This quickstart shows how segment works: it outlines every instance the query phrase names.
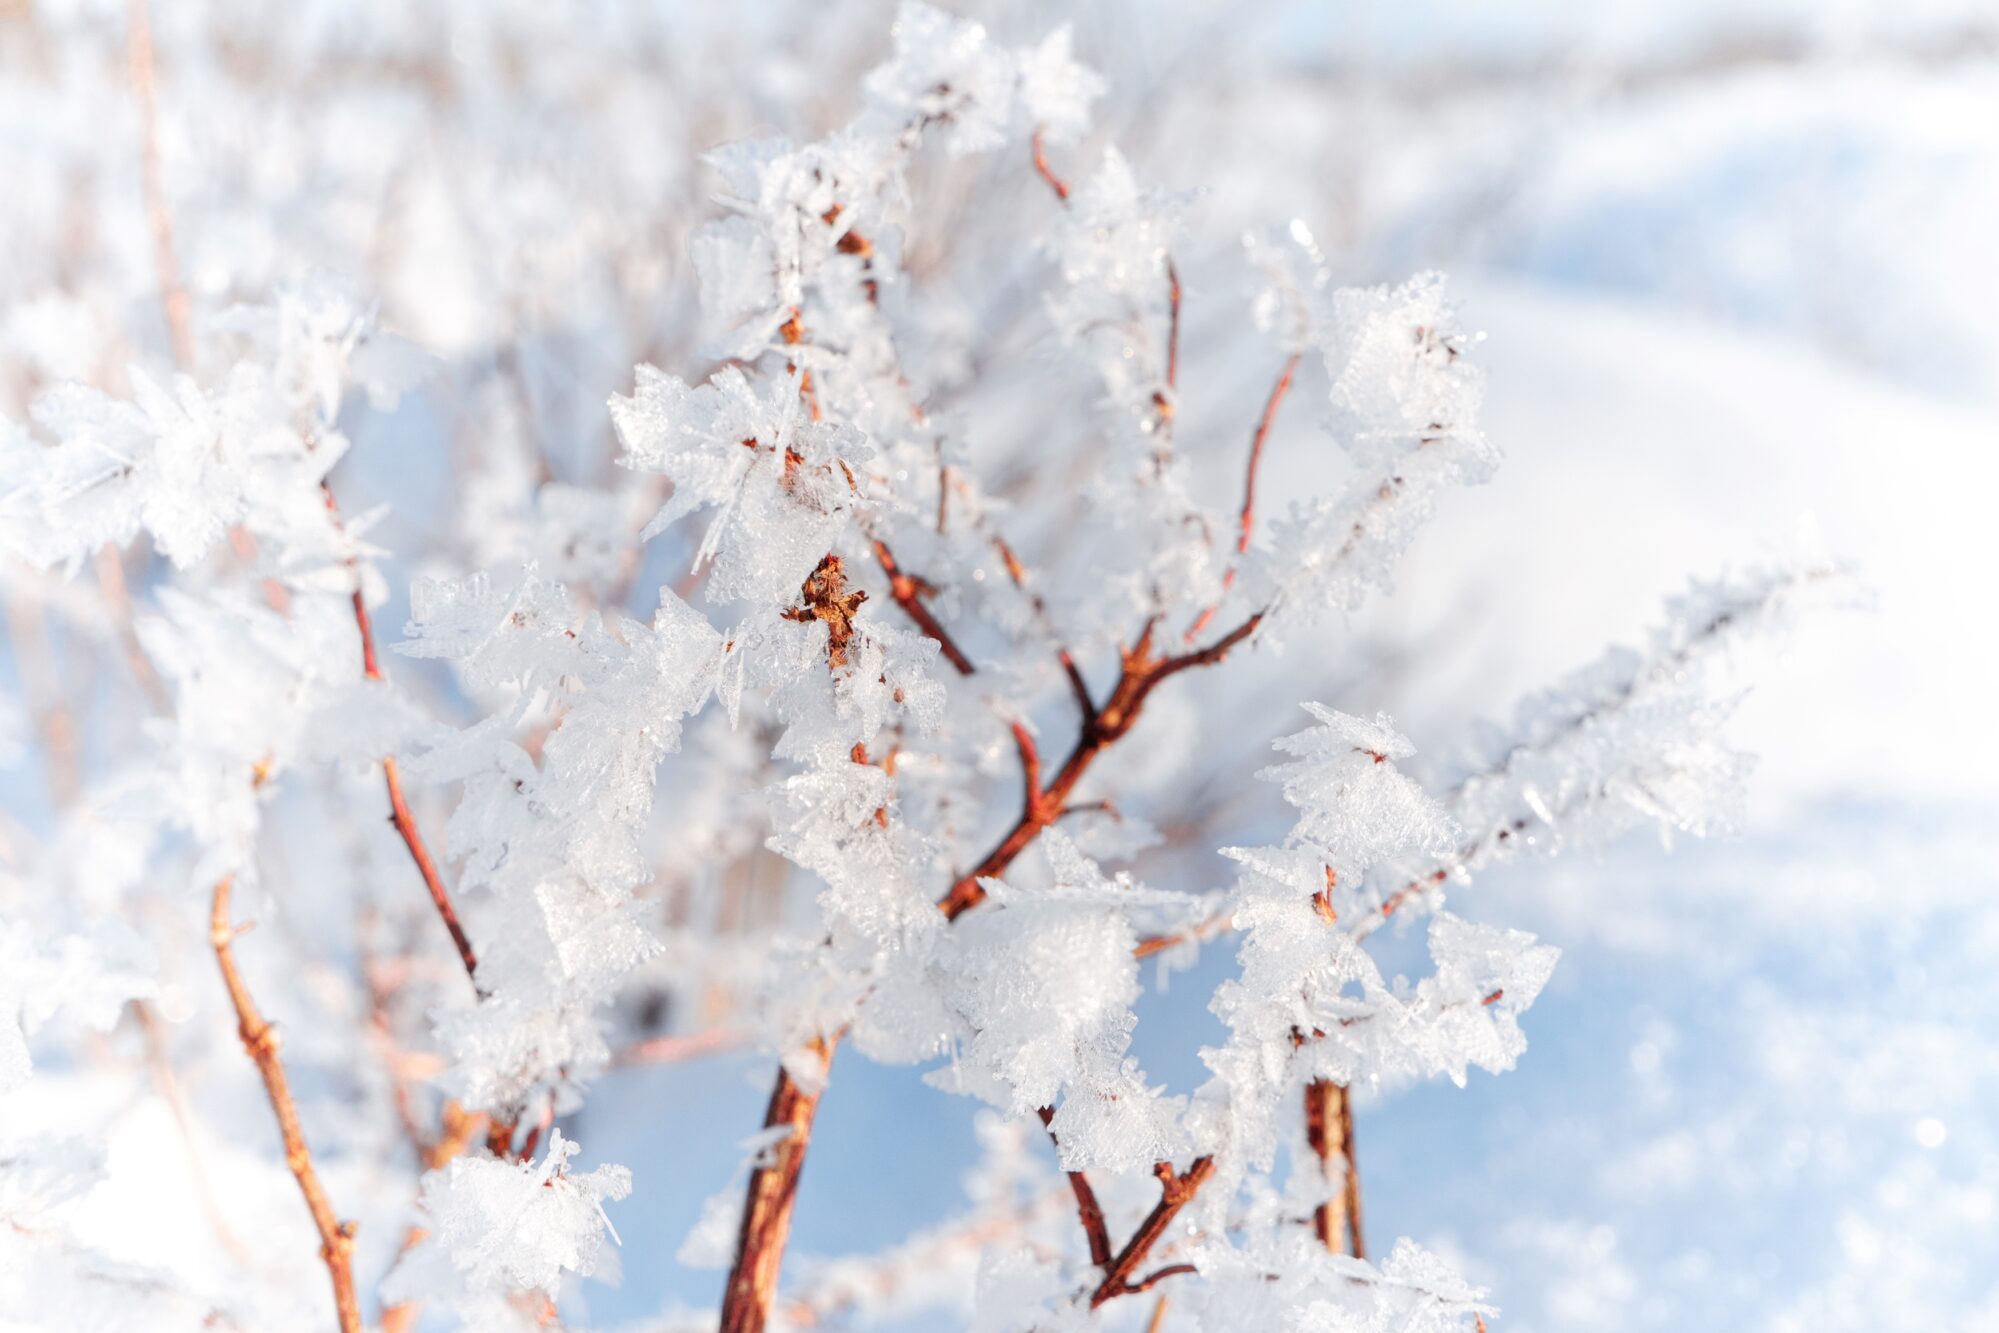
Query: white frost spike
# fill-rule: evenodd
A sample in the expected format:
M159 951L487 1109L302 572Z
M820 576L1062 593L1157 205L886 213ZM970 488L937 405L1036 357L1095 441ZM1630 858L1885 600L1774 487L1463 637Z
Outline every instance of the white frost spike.
M1326 261L1304 221L1295 219L1286 226L1244 234L1245 251L1260 280L1252 309L1258 327L1272 334L1286 353L1303 353L1322 339L1331 316L1329 302L1331 275Z
M1393 567L1447 490L1488 480L1500 458L1476 424L1483 393L1483 375L1468 359L1476 338L1459 329L1440 274L1423 274L1396 288L1348 289L1334 293L1324 354L1331 385L1329 427L1360 470L1341 494L1319 497L1272 524L1271 544L1253 571L1253 580L1268 587L1273 617L1282 622L1308 624L1329 609L1357 609L1368 592L1388 587Z
M1434 975L1420 983L1410 1014L1412 1032L1419 1032L1433 1065L1463 1087L1469 1064L1497 1073L1512 1068L1527 1044L1516 1017L1534 1002L1553 972L1560 950L1537 943L1530 933L1467 922L1449 913L1439 913L1430 924L1429 947L1435 967Z
M502 686L550 683L575 669L575 629L580 618L563 586L544 579L533 566L521 569L511 581L500 585L483 573L458 582L418 577L410 588L410 618L404 630L410 639L395 646L397 651L412 658L439 658L455 663L468 684L483 691Z
M948 938L940 968L946 998L969 1030L956 1064L930 1078L938 1085L975 1094L1016 1116L1061 1102L1057 1131L1066 1167L1132 1169L1169 1156L1178 1142L1176 1101L1162 1098L1124 1056L1135 1021L1129 1007L1139 995L1136 936L1127 911L1156 897L1123 881L1110 881L1057 830L1042 834L1055 886L1038 892L991 880L988 903L961 920Z
M94 935L68 934L53 939L21 922L0 920L0 1093L10 1092L28 1079L32 1067L28 1041L60 1014L101 1033L112 1030L128 1000L153 996L156 988L150 951L120 923L104 923Z
M1510 1067L1525 1044L1515 1017L1543 987L1557 955L1526 935L1439 917L1431 927L1435 973L1411 991L1400 979L1390 986L1347 927L1354 884L1377 865L1419 853L1425 858L1451 858L1458 835L1442 808L1393 766L1413 750L1384 714L1370 720L1307 704L1321 725L1277 742L1296 759L1259 775L1283 784L1285 799L1301 811L1292 831L1280 847L1227 851L1245 868L1231 901L1233 920L1243 930L1239 977L1219 986L1210 1007L1231 1031L1226 1046L1202 1052L1216 1077L1203 1096L1226 1101L1229 1151L1221 1155L1225 1176L1238 1178L1248 1168L1267 1170L1273 1160L1280 1106L1308 1080L1325 1078L1348 1086L1441 1072L1460 1082L1472 1063L1495 1071Z
M1263 770L1258 776L1282 784L1285 800L1302 812L1293 830L1292 843L1307 845L1344 881L1389 858L1416 852L1448 857L1455 848L1456 829L1441 807L1390 761L1411 757L1415 748L1395 730L1386 713L1366 720L1308 702L1303 706L1321 725L1279 740L1275 748L1298 758Z
M1701 837L1736 824L1750 760L1727 746L1721 732L1735 701L1716 692L1711 676L1737 644L1782 629L1802 604L1851 604L1859 595L1845 571L1822 563L1772 565L1694 587L1668 603L1667 621L1652 634L1648 653L1614 646L1595 662L1517 704L1511 727L1483 726L1448 805L1474 839L1468 854L1473 863L1576 841L1601 841L1644 823Z
M616 1241L602 1202L623 1199L630 1193L630 1171L611 1164L578 1175L567 1168L578 1147L556 1130L541 1164L508 1162L462 1155L445 1168L424 1177L421 1202L434 1223L437 1243L474 1292L494 1293L531 1288L554 1296L564 1273L614 1278L616 1255L604 1244L607 1233Z
M1128 161L1115 149L1107 149L1100 167L1076 189L1052 245L1063 283L1046 298L1053 322L1064 341L1086 347L1111 400L1144 422L1156 416L1155 394L1167 395L1165 338L1170 318L1167 251L1178 230L1181 200L1142 189Z
M44 536L23 553L43 564L74 562L101 543L128 544L143 527L178 568L190 568L245 514L243 458L227 448L218 414L192 381L182 377L163 387L136 368L131 371L134 402L126 403L81 385L61 385L40 397L33 411L38 424L60 442L52 448L10 452L8 461L22 469L0 478L0 486L30 498L25 506Z
M954 156L1001 147L1011 115L1015 74L1012 53L989 43L984 27L924 4L904 2L893 25L894 58L868 73L864 84L874 106L889 123L908 127L938 121L947 125L946 146Z
M708 594L711 601L786 602L846 527L856 503L854 475L873 453L864 436L851 427L811 421L796 378L772 375L759 391L737 367L726 368L707 383L694 388L649 366L639 366L633 395L611 399L611 414L625 452L620 461L627 467L669 476L675 486L671 498L644 531L648 539L701 508L718 510L701 542L697 559L716 563Z
M1018 1116L1053 1103L1064 1086L1077 1072L1083 1048L1096 1042L1123 1042L1132 1025L1129 1006L1138 997L1133 931L1120 917L1099 907L1054 899L1042 901L1023 895L1012 903L992 904L962 921L950 937L945 994L971 1031L950 1082Z
M1019 53L1020 100L1027 119L1049 144L1070 144L1089 131L1090 105L1107 91L1102 77L1073 59L1071 27L1064 25L1050 32L1040 43Z
M1332 429L1358 465L1374 476L1391 471L1396 460L1415 449L1448 446L1472 459L1489 463L1492 457L1476 424L1483 397L1483 375L1466 354L1479 338L1463 332L1447 299L1443 275L1424 273L1395 288L1346 289L1334 294L1332 339L1325 351L1326 368L1331 379Z

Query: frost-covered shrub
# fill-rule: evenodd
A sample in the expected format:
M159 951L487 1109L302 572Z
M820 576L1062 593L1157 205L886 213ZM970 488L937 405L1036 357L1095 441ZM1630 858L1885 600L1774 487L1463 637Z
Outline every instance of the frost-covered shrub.
M563 1128L613 1066L753 1041L778 1067L765 1123L680 1256L730 1270L718 1317L731 1332L962 1304L977 1329L1094 1328L1154 1289L1174 1293L1174 1328L1410 1330L1477 1328L1495 1306L1411 1241L1366 1259L1350 1133L1355 1091L1515 1065L1556 948L1444 906L1487 863L1651 825L1698 834L1727 822L1743 776L1707 666L1839 580L1816 565L1764 569L1695 588L1642 652L1620 650L1526 704L1433 790L1407 770L1415 749L1389 717L1262 707L1289 829L1264 846L1227 846L1234 882L1189 887L1143 816L1119 804L1127 739L1197 716L1243 666L1374 598L1442 497L1499 465L1478 423L1483 377L1441 275L1340 289L1303 223L1250 237L1245 293L1275 386L1226 433L1194 428L1181 379L1184 309L1215 298L1182 282L1200 211L1090 136L1103 79L1076 61L1066 29L1017 48L932 8L907 5L852 117L811 142L758 139L710 153L717 213L686 244L699 321L667 283L619 330L616 275L657 261L621 229L666 191L627 163L602 208L556 209L560 169L518 183L509 149L457 162L445 195L476 202L517 304L576 367L620 361L607 416L571 417L526 317L488 347L430 310L436 353L386 329L381 307L420 309L408 272L214 279L213 231L280 225L280 198L173 199L160 187L144 6L131 29L159 307L79 361L45 333L35 367L82 366L90 382L32 373L25 421L0 423L0 514L10 601L58 621L65 659L90 662L119 709L87 736L54 725L66 692L15 639L46 762L86 761L0 871L0 1092L27 1083L44 1050L149 1077L175 1111L195 1175L222 1133L184 1111L175 1067L229 1084L230 1179L198 1187L221 1247L241 1249L232 1190L280 1185L270 1115L313 1225L226 1274L144 1272L109 1256L73 1217L104 1163L89 1139L0 1146L7 1318L86 1278L100 1326L296 1328L326 1321L293 1277L321 1261L343 1325L577 1326L576 1279L616 1275L608 1205L647 1207L622 1166L577 1169ZM843 1047L987 1104L969 1214L872 1259L782 1267L817 1112ZM495 132L480 73L614 138L643 122L642 60L531 75L537 11L500 9L451 34L465 143ZM1178 967L1203 948L1233 951L1202 1084L1170 1092L1132 1054L1147 958ZM1276 415L1309 393L1344 461L1320 460L1311 494L1258 491ZM342 508L346 490L417 491L415 457L452 460L451 496L413 514ZM1368 945L1386 923L1427 915L1428 972L1386 975ZM442 75L419 18L350 57ZM1187 749L1149 757L1188 781L1229 780ZM407 589L408 624L381 636L374 614ZM236 894L280 926L240 939ZM316 117L384 114L328 95ZM219 74L207 98L255 98Z

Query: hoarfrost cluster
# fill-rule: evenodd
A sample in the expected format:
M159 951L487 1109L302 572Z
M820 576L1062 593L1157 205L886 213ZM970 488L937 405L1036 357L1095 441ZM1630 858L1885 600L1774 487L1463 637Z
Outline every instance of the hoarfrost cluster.
M1061 28L1018 47L926 5L906 4L851 116L808 141L736 141L684 170L653 134L644 25L598 69L535 64L539 7L454 10L457 28L404 15L348 56L427 73L428 111L308 85L289 136L346 143L428 114L450 150L377 182L395 252L357 244L381 224L333 209L308 224L355 271L276 273L264 260L301 199L274 181L202 174L198 142L159 142L158 72L189 122L242 109L305 54L260 16L229 63L204 64L200 21L160 13L159 61L140 0L120 51L143 76L130 142L48 145L154 229L160 254L133 259L137 220L84 240L98 284L6 274L24 354L0 436L0 544L22 682L58 798L8 834L0 892L0 1094L31 1088L46 1060L126 1072L174 1104L208 1226L253 1264L180 1273L114 1258L74 1219L104 1168L87 1124L66 1141L0 1142L0 1315L22 1328L67 1274L86 1276L101 1327L586 1327L589 1284L617 1276L616 1218L713 1174L638 1183L618 1164L577 1165L598 1088L621 1067L752 1043L776 1072L767 1118L681 1256L728 1269L719 1307L683 1322L738 1331L956 1309L981 1330L1127 1327L1169 1295L1174 1329L1479 1329L1504 1303L1410 1240L1365 1260L1340 1126L1377 1089L1519 1062L1557 946L1450 910L1486 865L1650 827L1697 835L1728 825L1745 778L1708 665L1844 581L1809 561L1697 585L1643 649L1613 651L1480 735L1441 782L1392 720L1246 693L1239 681L1378 594L1445 497L1492 474L1478 347L1438 274L1343 288L1303 222L1252 233L1243 254L1205 265L1198 182L1148 182L1090 120L1106 89ZM851 1059L920 1066L930 1085L984 1103L966 1213L875 1256L784 1262L818 1109ZM1234 783L1228 755L1166 745L1219 697L1258 698L1256 744L1278 752L1250 806L1289 812L1282 835L1215 833L1232 879L1204 884L1146 819L1145 791L1169 776ZM1133 1054L1139 1000L1205 950L1231 953L1199 1085L1172 1090ZM1221 412L1193 402L1194 311L1253 332L1277 388ZM1257 491L1270 425L1286 405L1324 424L1312 493ZM1415 979L1385 971L1370 945L1417 919L1429 962ZM530 106L561 116L600 159L568 171L539 139ZM54 245L55 200L8 201L21 252ZM83 733L57 718L66 670L112 701ZM453 246L474 246L492 286L425 270ZM649 214L708 219L661 250ZM159 153L203 189L159 187Z

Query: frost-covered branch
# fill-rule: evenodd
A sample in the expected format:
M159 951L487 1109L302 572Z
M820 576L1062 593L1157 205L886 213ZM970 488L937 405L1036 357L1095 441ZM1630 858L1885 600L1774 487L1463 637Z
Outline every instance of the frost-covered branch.
M927 5L905 4L858 97L788 106L792 75L726 87L678 124L685 55L638 10L554 62L559 20L515 7L356 31L241 26L212 51L198 11L154 31L138 0L100 63L131 81L141 148L57 145L76 180L5 209L65 253L0 332L31 363L1 379L0 579L24 710L0 698L0 754L36 751L52 800L0 830L0 1092L36 1074L41 1050L138 1012L151 1060L199 1058L209 1016L180 1017L179 960L211 942L286 1155L231 1164L228 1189L304 1192L351 1329L357 1283L379 1289L386 1331L440 1321L509 1332L577 1322L580 1280L616 1275L614 1211L720 1183L679 1257L725 1270L719 1310L659 1318L734 1333L964 1309L978 1333L1143 1323L1142 1292L1185 1330L1465 1333L1492 1308L1445 1264L1409 1242L1364 1244L1354 1110L1407 1081L1510 1070L1557 951L1523 932L1445 912L1444 894L1519 849L1550 851L1646 825L1698 834L1722 825L1742 776L1714 663L1839 581L1814 565L1697 588L1654 639L1535 696L1430 793L1395 722L1314 705L1268 771L1291 822L1205 884L1222 826L1263 827L1235 795L1243 739L1279 731L1267 702L1331 688L1323 622L1390 590L1403 554L1448 495L1492 472L1478 345L1439 275L1346 289L1299 219L1216 251L1202 196L1092 135L1103 84L1061 29L1019 47ZM980 1100L984 1157L953 1220L864 1256L785 1262L835 1061L920 1066L930 1087ZM651 1133L641 1175L584 1159L573 1137L617 1109L694 1069L635 1073L744 1046L777 1065L765 1112L728 1167ZM1200 1086L1169 1092L1137 1058L1142 999L1202 941L1229 937ZM286 1245L223 1305L171 1282L107 1281L120 1324L292 1327L304 1250ZM421 159L305 151L281 123L271 168L208 171L212 134L284 86L327 140L429 144ZM286 1051L322 1157L308 1157L285 1066L236 969L228 897L273 875L268 1005L314 1016ZM91 1176L60 1149L57 1187L0 1154L0 1199L30 1198L29 1221L0 1239L70 1275L97 1261L52 1215ZM258 255L306 235L356 280L264 273ZM1279 458L1279 419L1315 400L1330 453ZM1388 969L1379 927L1423 909L1427 963ZM45 206L65 191L133 214L100 236ZM847 58L817 30L763 35L822 72ZM381 1245L356 1251L318 1183L322 1168ZM93 1077L132 1056L117 1034L79 1047ZM378 642L378 616L408 587L400 642ZM716 141L793 119L800 137ZM1193 398L1257 375L1240 405Z
M1091 1292L1089 1300L1092 1309L1118 1297L1143 1292L1163 1278L1177 1273L1197 1271L1194 1265L1173 1265L1141 1278L1135 1276L1164 1236L1182 1209L1191 1202L1215 1168L1212 1156L1197 1157L1185 1172L1177 1172L1169 1162L1158 1163L1154 1171L1160 1183L1160 1199L1107 1267L1102 1282Z
M234 925L229 914L233 877L218 879L211 898L210 939L236 1017L241 1044L257 1068L279 1128L286 1165L295 1178L321 1241L320 1255L331 1281L339 1326L343 1333L361 1333L362 1323L353 1274L354 1227L338 1218L315 1169L282 1060L278 1056L278 1033L258 1010L234 960L234 940L245 928Z

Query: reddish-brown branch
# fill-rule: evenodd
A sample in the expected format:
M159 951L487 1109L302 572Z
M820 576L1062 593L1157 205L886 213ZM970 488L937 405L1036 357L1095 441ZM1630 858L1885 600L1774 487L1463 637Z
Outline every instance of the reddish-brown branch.
M1052 619L1040 594L1028 590L1026 568L1003 536L994 533L992 540L1010 580L1018 590L1028 597L1031 608L1053 641L1056 637ZM1095 710L1088 687L1070 649L1056 642L1057 656L1083 716L1087 719Z
M397 763L393 755L385 755L381 762L391 809L391 820L420 875L438 913L452 939L466 973L478 989L475 949L457 914L454 903L403 794ZM360 586L356 562L350 558L347 563L357 580L349 601L360 641L364 674L369 681L387 682L377 654L371 618ZM322 485L325 504L336 526L342 522L331 486Z
M1011 734L1015 742L1023 773L1024 806L1031 809L1044 800L1041 788L1041 762L1036 741L1023 723L1015 721L1009 724Z
M1251 543L1255 520L1255 496L1259 467L1277 411L1290 387L1301 360L1301 354L1293 353L1286 362L1268 397L1252 437L1246 469L1244 497L1240 512L1237 555L1246 554Z
M1231 928L1233 919L1225 914L1207 918L1184 930L1141 938L1134 949L1134 957L1142 960L1183 943L1204 938Z
M1077 742L1060 771L1043 786L1039 783L1039 757L1023 727L1016 731L1017 744L1024 738L1023 764L1033 761L1019 821L977 867L954 883L937 905L952 921L986 896L978 880L1000 875L1064 809L1071 792L1100 754L1130 730L1152 689L1180 671L1218 661L1253 632L1261 616L1255 617L1205 649L1159 660L1152 653L1154 622L1148 622L1136 646L1123 652L1119 681L1102 707L1088 707ZM720 1333L762 1333L773 1304L798 1181L820 1094L806 1091L781 1067L766 1114L766 1129L784 1127L789 1133L771 1151L771 1160L751 1173L735 1256L725 1293ZM1156 1227L1161 1232L1211 1168L1211 1160L1202 1158L1185 1177L1173 1177L1170 1166L1161 1163L1164 1196ZM1119 1272L1112 1295L1120 1294L1158 1235L1146 1239L1144 1227L1128 1248L1129 1264ZM837 1034L815 1041L813 1049L829 1066ZM1179 1199L1166 1209L1165 1197Z
M278 1033L256 1008L233 958L233 941L238 932L230 921L231 877L223 877L214 888L211 907L211 943L238 1022L240 1040L258 1070L277 1120L288 1168L295 1177L321 1240L321 1256L331 1279L341 1333L360 1333L362 1326L352 1273L353 1223L339 1221L314 1168L284 1067L278 1056Z
M763 1124L766 1131L782 1131L750 1173L735 1253L724 1294L718 1333L763 1333L774 1303L799 1181L824 1082L840 1033L813 1040L806 1049L820 1064L809 1090L781 1063ZM827 663L830 671L842 665L853 614L865 594L846 592L840 557L830 552L802 585L800 606L784 613L796 619L817 619L828 625ZM856 743L853 756L856 763L868 763L864 747ZM885 822L886 812L878 809L876 818Z
M1325 1079L1316 1079L1307 1084L1304 1093L1304 1108L1307 1145L1319 1161L1322 1178L1331 1180L1332 1164L1331 1103L1336 1085ZM1326 1250L1338 1252L1339 1247L1334 1237L1343 1220L1334 1215L1333 1202L1329 1199L1313 1209L1313 1224L1315 1235Z
M440 875L428 852L402 791L396 759L391 755L382 759L385 786L391 803L391 820L402 839L456 948L467 976L477 985L475 951Z
M1260 613L1206 649L1162 660L1152 655L1153 622L1147 624L1136 647L1124 655L1118 684L1101 708L1095 705L1072 655L1058 644L1058 655L1084 715L1079 739L1062 769L1045 788L1041 786L1039 755L1024 727L1013 728L1025 770L1024 814L993 852L938 900L940 909L952 920L985 897L978 880L1001 873L1066 806L1070 794L1100 752L1128 731L1153 688L1180 671L1214 662L1256 630ZM820 1093L805 1090L781 1067L767 1112L766 1127L788 1130L769 1162L752 1171L735 1254L724 1297L720 1333L762 1333L773 1303L799 1177ZM923 586L900 570L886 545L876 541L875 552L891 582L892 596L965 675L973 668L921 601ZM1203 1157L1190 1172L1190 1187L1161 1163L1164 1194L1190 1197L1212 1164ZM1143 1227L1127 1249L1131 1265L1116 1273L1115 1287L1123 1289L1157 1236L1146 1240ZM1177 372L1179 282L1169 262L1173 319L1169 339L1169 364ZM994 540L1016 585L1025 589L1024 573L1010 548L996 535ZM1036 164L1064 201L1068 190L1047 168L1036 135ZM781 332L789 345L803 340L796 310ZM814 1044L818 1055L829 1064L837 1035ZM836 628L829 642L829 665L839 666L839 639ZM818 417L818 406L807 379L801 386ZM1046 624L1046 607L1030 593L1036 611ZM1180 1205L1176 1203L1159 1224L1161 1231ZM838 559L829 555L828 562L837 580Z
M765 1149L766 1158L751 1171L734 1260L725 1290L718 1333L760 1333L766 1326L774 1299L799 1180L821 1092L807 1090L781 1066L764 1121L765 1130L784 1130L784 1137ZM820 1039L809 1048L830 1066L832 1044Z
M1252 436L1246 470L1243 502L1240 511L1236 558L1224 575L1223 593L1232 589L1239 572L1241 561L1251 546L1255 522L1255 502L1257 481L1264 450L1279 407L1289 390L1301 360L1301 354L1293 353L1287 360L1267 399ZM1185 636L1190 640L1206 628L1219 607L1218 602L1204 609L1189 628Z
M1168 284L1169 318L1167 339L1165 381L1163 387L1154 390L1151 399L1159 431L1159 464L1163 464L1170 451L1171 430L1177 407L1177 382L1180 336L1182 289L1176 265L1169 254L1163 263Z
M1195 1265L1183 1262L1165 1266L1128 1285L1124 1290L1124 1294L1139 1294L1149 1290L1168 1277L1199 1272Z
M1079 1170L1065 1172L1076 1203L1080 1222L1085 1233L1092 1263L1101 1270L1108 1271L1112 1256L1105 1215L1085 1172ZM1059 1156L1061 1146L1052 1128L1053 1107L1041 1107L1037 1112Z
M874 540L873 547L876 557L889 581L891 597L927 637L937 643L943 655L962 676L974 675L975 666L921 599L935 590L926 581L903 571L888 546L880 540Z
M1152 655L1153 624L1148 623L1135 647L1123 652L1119 678L1104 703L1086 714L1075 745L1062 766L1036 796L1030 791L1017 821L978 865L958 879L938 904L951 920L985 899L985 891L978 881L998 876L1060 815L1074 789L1103 752L1130 730L1154 688L1184 670L1219 662L1232 648L1252 634L1260 621L1260 613L1206 648L1162 660Z
M1049 186L1059 201L1066 206L1070 191L1068 184L1055 174L1049 164L1045 154L1042 130L1036 129L1031 138L1031 146L1034 168Z
M1308 1144L1320 1161L1322 1173L1329 1182L1333 1177L1335 1153L1339 1156L1342 1173L1341 1190L1337 1200L1329 1199L1314 1208L1314 1232L1327 1249L1338 1253L1341 1249L1356 1258L1366 1258L1360 1215L1360 1188L1354 1149L1352 1104L1348 1088L1325 1079L1316 1079L1305 1088L1305 1109Z
M1411 881L1387 896L1380 908L1354 926L1351 935L1356 942L1364 941L1398 911L1412 901L1447 881L1451 873L1446 868L1438 868L1419 878ZM1136 956L1144 958L1189 940L1202 938L1231 929L1231 920L1225 916L1212 917L1184 930L1141 939L1135 951ZM1321 911L1330 911L1329 905Z
M190 298L181 278L176 257L172 219L161 176L157 122L156 63L147 0L131 0L128 9L128 65L141 120L141 181L153 247L159 293L176 367L189 370L193 362Z
M1360 1183L1354 1137L1354 1115L1350 1089L1343 1088L1337 1104L1337 1122L1339 1133L1339 1147L1346 1169L1343 1193L1347 1235L1347 1252L1356 1259L1365 1260L1367 1256L1362 1227Z
M655 1037L635 1042L614 1052L611 1059L611 1067L618 1068L675 1063L742 1046L750 1040L750 1034L742 1030L725 1027L715 1027L696 1033Z
M1175 1272L1192 1271L1189 1266L1176 1266L1153 1273L1142 1287L1132 1277L1165 1234L1182 1208L1193 1199L1213 1171L1214 1164L1211 1155L1196 1158L1184 1174L1175 1172L1170 1163L1160 1162L1154 1167L1161 1184L1161 1198L1105 1271L1105 1277L1091 1295L1090 1304L1092 1309L1120 1296L1137 1293L1152 1283Z

